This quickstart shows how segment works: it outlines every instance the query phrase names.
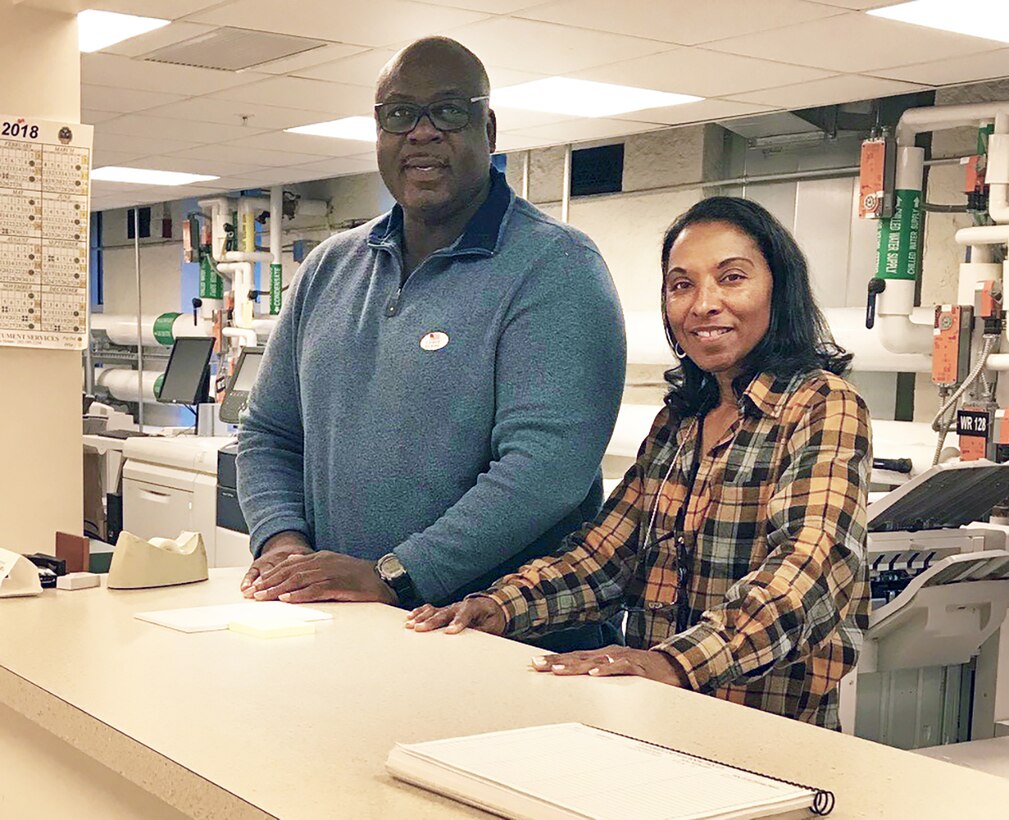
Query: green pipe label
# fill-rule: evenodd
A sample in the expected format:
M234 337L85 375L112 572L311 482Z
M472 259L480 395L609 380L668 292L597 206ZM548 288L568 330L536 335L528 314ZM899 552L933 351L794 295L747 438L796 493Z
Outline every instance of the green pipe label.
M172 331L175 320L181 315L178 313L166 313L157 317L154 323L153 329L153 333L156 340L160 345L168 347L173 345L174 341L174 336Z
M279 314L282 306L282 265L276 264L271 264L270 269L270 314L275 315Z
M214 271L211 260L209 256L202 256L200 266L200 297L206 299L223 299L224 293L224 286L222 277Z
M155 397L159 399L161 392L162 388L164 379L164 373L161 373L156 379L153 386L153 392Z
M877 277L884 279L916 280L921 262L922 224L921 192L912 190L896 190L895 195L895 207L893 216L889 219L880 220L877 259Z

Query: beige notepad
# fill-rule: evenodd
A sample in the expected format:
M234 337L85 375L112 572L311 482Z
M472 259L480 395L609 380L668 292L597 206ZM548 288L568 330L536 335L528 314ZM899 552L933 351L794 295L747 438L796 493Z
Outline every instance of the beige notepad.
M573 818L598 818L602 820L748 820L816 807L817 813L828 814L833 805L833 796L828 792L786 782L581 724L557 724L407 745L397 744L388 757L387 768L395 777L506 817L542 820L569 820Z

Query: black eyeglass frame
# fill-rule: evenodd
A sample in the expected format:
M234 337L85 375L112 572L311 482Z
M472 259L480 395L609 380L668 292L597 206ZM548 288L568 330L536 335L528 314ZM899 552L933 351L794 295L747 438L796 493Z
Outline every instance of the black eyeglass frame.
M489 101L491 95L482 95L470 98L458 97L451 97L438 100L426 105L405 101L400 101L377 103L374 106L376 120L380 128L387 133L398 135L408 134L416 128L425 115L434 128L444 133L453 133L463 130L471 125L473 117L473 104L478 102ZM466 122L458 126L444 127L436 123L431 111L432 107L445 104L450 102L464 103L467 113ZM394 106L404 106L415 109L415 117L410 127L403 130L391 130L383 124L382 109Z

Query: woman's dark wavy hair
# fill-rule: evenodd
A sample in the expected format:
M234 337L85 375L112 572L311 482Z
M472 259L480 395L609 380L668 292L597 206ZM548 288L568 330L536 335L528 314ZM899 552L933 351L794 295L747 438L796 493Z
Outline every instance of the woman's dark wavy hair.
M717 196L702 200L679 217L667 230L662 244L662 314L667 340L672 347L675 341L666 313L666 272L672 246L685 228L696 223L723 222L733 225L751 237L760 249L772 274L771 310L768 332L742 362L742 372L732 383L739 396L758 373L765 372L784 377L820 369L841 375L848 367L853 356L836 345L822 313L815 302L809 279L807 261L792 235L762 206L741 198ZM718 404L719 394L716 380L686 357L677 366L664 374L671 387L665 399L672 415L679 418L707 412Z

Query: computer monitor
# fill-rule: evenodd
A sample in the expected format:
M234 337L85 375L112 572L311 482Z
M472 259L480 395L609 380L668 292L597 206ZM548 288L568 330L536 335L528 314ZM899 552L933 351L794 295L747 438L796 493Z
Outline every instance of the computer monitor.
M265 350L263 347L251 347L243 349L228 387L219 414L221 421L232 424L238 424L240 420L240 415L247 405L250 393L257 376Z
M209 337L177 338L174 343L158 397L158 402L191 405L199 404L208 401L209 391L209 363L215 340Z

